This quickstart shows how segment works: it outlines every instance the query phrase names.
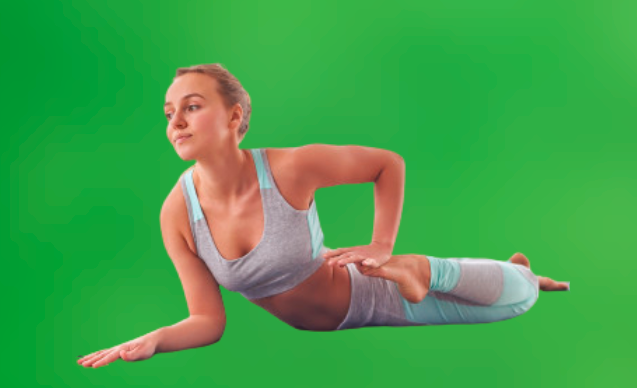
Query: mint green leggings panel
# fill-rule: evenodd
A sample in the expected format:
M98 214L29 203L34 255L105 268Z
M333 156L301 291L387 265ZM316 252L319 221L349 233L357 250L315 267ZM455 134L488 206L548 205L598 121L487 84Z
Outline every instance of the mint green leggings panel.
M446 324L477 323L495 322L512 318L522 314L533 306L539 296L539 283L537 277L526 267L516 264L487 259L443 259L427 256L430 260L432 272L432 280L428 296L420 302L413 304L401 297L401 301L407 319L414 322L433 325Z
M430 262L431 268L431 277L430 290L425 298L419 303L411 303L403 298L394 282L382 278L365 276L359 273L354 264L348 264L352 289L349 311L337 330L369 326L409 326L455 324L470 324L494 322L509 319L520 315L532 308L538 297L539 285L538 278L527 268L521 265L489 259L455 258L442 259L426 255Z

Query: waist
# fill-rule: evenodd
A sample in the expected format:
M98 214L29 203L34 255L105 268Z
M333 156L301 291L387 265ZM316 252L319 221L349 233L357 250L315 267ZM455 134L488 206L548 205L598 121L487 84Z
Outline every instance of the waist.
M324 262L315 273L295 287L279 294L257 299L250 299L252 303L256 304L291 326L301 330L324 331L335 330L345 317L349 308L351 288L349 274L346 267L330 267Z

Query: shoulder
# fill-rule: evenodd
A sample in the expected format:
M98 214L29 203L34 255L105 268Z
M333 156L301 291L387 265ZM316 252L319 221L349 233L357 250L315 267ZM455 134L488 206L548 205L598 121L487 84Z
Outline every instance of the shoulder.
M288 148L264 148L272 174L276 177L276 182L288 182L294 187L298 182L298 177L303 175L302 167L299 163L299 150L303 147L290 147Z
M266 155L271 168L290 167L294 167L294 158L296 155L295 151L302 147L290 147L288 148L263 148Z
M294 209L301 210L307 210L311 204L315 189L314 187L308 184L307 180L303 179L305 172L301 164L298 163L299 154L298 151L303 147L293 147L289 148L271 148L263 149L266 153L274 181L280 193L283 197Z
M169 235L184 239L193 253L196 253L196 249L192 235L186 202L181 185L182 176L191 169L192 167L183 172L165 199L160 212L160 223L163 236Z

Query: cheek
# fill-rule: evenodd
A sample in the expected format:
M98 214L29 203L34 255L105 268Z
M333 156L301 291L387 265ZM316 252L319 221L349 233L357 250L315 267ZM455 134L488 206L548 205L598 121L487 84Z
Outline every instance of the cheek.
M202 114L197 117L191 122L192 126L192 130L200 136L205 137L216 137L223 132L222 129L224 125L223 118L218 115L214 114Z
M194 119L196 123L198 128L207 128L216 127L220 121L220 118L218 114L214 114L214 112L205 112L207 113L202 112L202 113L198 115Z

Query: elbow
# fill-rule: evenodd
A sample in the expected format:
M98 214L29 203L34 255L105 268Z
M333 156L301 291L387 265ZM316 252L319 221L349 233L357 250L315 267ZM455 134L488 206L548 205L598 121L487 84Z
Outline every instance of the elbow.
M404 165L404 160L402 156L396 152L390 150L384 149L382 149L384 154L385 160L386 165Z
M222 333L217 336L215 336L213 340L210 342L209 342L207 346L210 346L215 344L219 342L220 342L221 338L223 337L223 333Z
M218 317L214 316L196 315L191 315L191 318L201 319L199 328L198 329L200 334L199 335L203 337L204 346L208 346L216 343L220 341L225 331L226 321L225 316Z
M395 166L398 166L403 172L405 169L405 162L402 156L399 154L395 152L391 151L389 151L387 159L386 166L384 167L388 167L395 168Z
M214 325L212 342L209 344L211 345L216 343L220 341L225 331L226 322L224 321L220 323L218 322Z
M394 171L399 170L404 174L405 168L405 164L404 160L401 155L392 151L388 150L382 150L385 152L380 156L383 158L383 162L375 177L372 181L377 182L385 170L390 169Z
M390 150L391 157L394 162L400 164L404 165L405 163L404 158L399 154L395 152L391 151Z

